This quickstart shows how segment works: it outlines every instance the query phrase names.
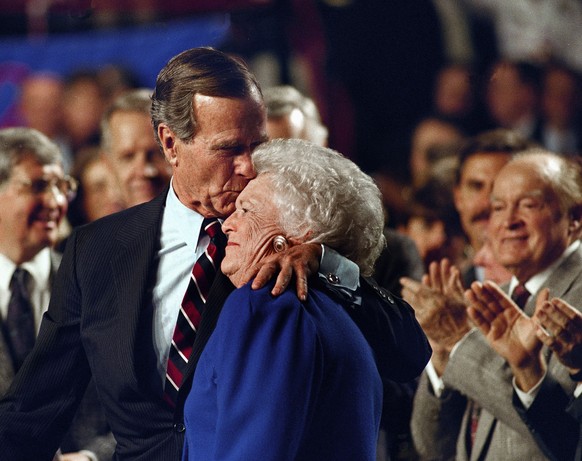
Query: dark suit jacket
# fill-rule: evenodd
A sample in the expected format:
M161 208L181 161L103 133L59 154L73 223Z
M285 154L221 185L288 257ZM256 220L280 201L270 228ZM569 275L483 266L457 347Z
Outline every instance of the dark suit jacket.
M570 398L561 385L551 376L547 376L543 382L532 405L526 410L517 396L514 394L513 403L516 409L528 427L537 442L549 459L559 461L572 461L575 457L576 447L580 442L580 425L582 421L582 399L578 398L570 402ZM580 408L576 420L576 404Z
M413 240L393 229L385 228L384 233L386 240L386 246L376 262L375 267L375 271L373 276L380 286L397 295L400 296L402 288L400 282L400 277L408 277L420 281L425 271L424 264L416 246Z
M223 303L234 287L223 274L218 274L211 289L175 412L162 400L162 384L158 373L152 336L153 320L152 292L157 272L160 227L166 193L149 202L107 217L76 230L68 241L48 312L45 316L35 347L15 379L9 393L0 404L0 453L8 459L50 459L70 421L91 376L94 380L109 423L117 441L116 460L175 461L181 458L183 439L183 404L190 387L195 366L205 344L211 334ZM351 308L355 320L381 322L369 325L367 338L378 355L397 359L393 367L381 361L378 367L392 378L398 377L406 379L421 371L429 356L428 346L409 306L388 302L386 294L366 286L366 297L374 297L365 309ZM373 346L388 347L395 345L398 349L378 350ZM408 360L404 371L401 364ZM372 312L379 307L382 312Z
M100 461L110 461L115 445L115 441L111 433L99 402L94 383L90 383L73 421L60 446L63 453L76 452L80 450L90 450L97 456ZM0 331L0 397L4 394L8 389L15 376L13 364L4 337ZM61 262L61 253L51 252L51 270L49 278L50 284L54 283L57 270Z
M576 452L575 461L582 461L582 396L578 396L577 398L573 399L567 409L568 413L577 420L580 426L580 430Z

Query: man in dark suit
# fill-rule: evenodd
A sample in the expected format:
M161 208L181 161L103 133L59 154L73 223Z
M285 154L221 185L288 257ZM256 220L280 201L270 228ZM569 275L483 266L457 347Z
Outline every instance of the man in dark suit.
M36 130L28 128L8 128L0 131L0 200L3 204L0 208L0 396L5 394L24 359L31 349L43 314L47 309L52 286L61 257L52 249L59 237L59 228L67 209L68 201L74 191L74 183L64 175L59 148L45 136ZM62 455L63 460L71 459L104 460L110 459L113 452L114 442L95 394L85 396L80 412L61 446L66 455Z
M183 404L189 390L197 360L214 327L222 305L234 287L219 270L211 286L176 399L169 403L164 397L168 357L173 346L172 334L193 264L207 249L210 239L201 232L203 219L228 217L240 192L255 175L251 160L252 150L266 139L265 110L257 80L241 62L216 50L203 48L184 51L171 60L160 73L152 99L152 116L155 135L173 171L172 181L164 193L150 201L75 230L68 242L48 313L44 318L37 344L5 399L0 404L0 453L18 458L45 459L61 436L89 379L92 375L117 443L115 460L179 460L184 439ZM331 291L352 301L350 313L376 352L378 369L386 379L410 380L419 373L428 359L429 349L411 308L377 286L360 278L346 259L314 244L272 259L259 270L254 286L262 285L280 267L273 294L279 294L295 273L299 298L305 298L308 274L316 271L318 255L324 253L320 270Z

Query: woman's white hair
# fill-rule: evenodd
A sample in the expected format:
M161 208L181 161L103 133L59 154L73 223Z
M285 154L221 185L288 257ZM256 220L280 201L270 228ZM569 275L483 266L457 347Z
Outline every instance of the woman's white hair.
M268 175L274 186L273 199L280 213L280 225L289 237L302 238L307 237L308 242L325 244L356 263L360 268L362 275L371 275L377 258L385 245L384 229L384 214L380 191L371 177L362 172L357 165L334 150L296 139L277 139L261 145L253 153L253 162L258 175Z

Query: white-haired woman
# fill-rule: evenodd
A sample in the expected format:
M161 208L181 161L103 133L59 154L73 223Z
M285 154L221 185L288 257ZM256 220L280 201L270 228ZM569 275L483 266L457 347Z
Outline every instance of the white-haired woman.
M270 294L271 285L255 291L250 288L252 269L262 258L296 244L307 242L322 243L333 248L357 264L362 274L371 274L374 263L384 245L384 219L380 194L373 181L352 162L334 151L301 140L276 140L259 147L252 156L257 175L237 198L236 211L222 224L229 240L221 268L237 288L226 301L215 329L198 363L191 392L185 406L186 440L184 460L374 460L382 403L382 385L370 347L344 308L343 301L335 297L316 280L310 281L308 299L302 303L290 289L277 298Z

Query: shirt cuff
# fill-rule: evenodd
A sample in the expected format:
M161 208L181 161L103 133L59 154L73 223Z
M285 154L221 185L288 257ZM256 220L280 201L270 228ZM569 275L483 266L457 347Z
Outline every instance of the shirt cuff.
M431 361L429 361L426 366L425 369L427 376L432 387L434 393L436 397L440 398L445 388L444 383L442 379L438 374L435 369Z
M99 461L99 459L97 455L93 452L88 450L80 450L78 453L85 456L89 458L90 461Z
M359 287L359 278L360 272L357 264L328 247L322 246L322 254L319 272L323 277L328 278L332 276L338 280L333 283L354 293Z
M546 376L546 372L536 385L531 388L528 392L525 392L520 389L519 388L516 383L515 376L512 380L512 384L515 391L524 408L529 410L539 392L542 383Z
M578 383L574 391L574 397L577 398L581 395L582 395L582 382L580 383Z

